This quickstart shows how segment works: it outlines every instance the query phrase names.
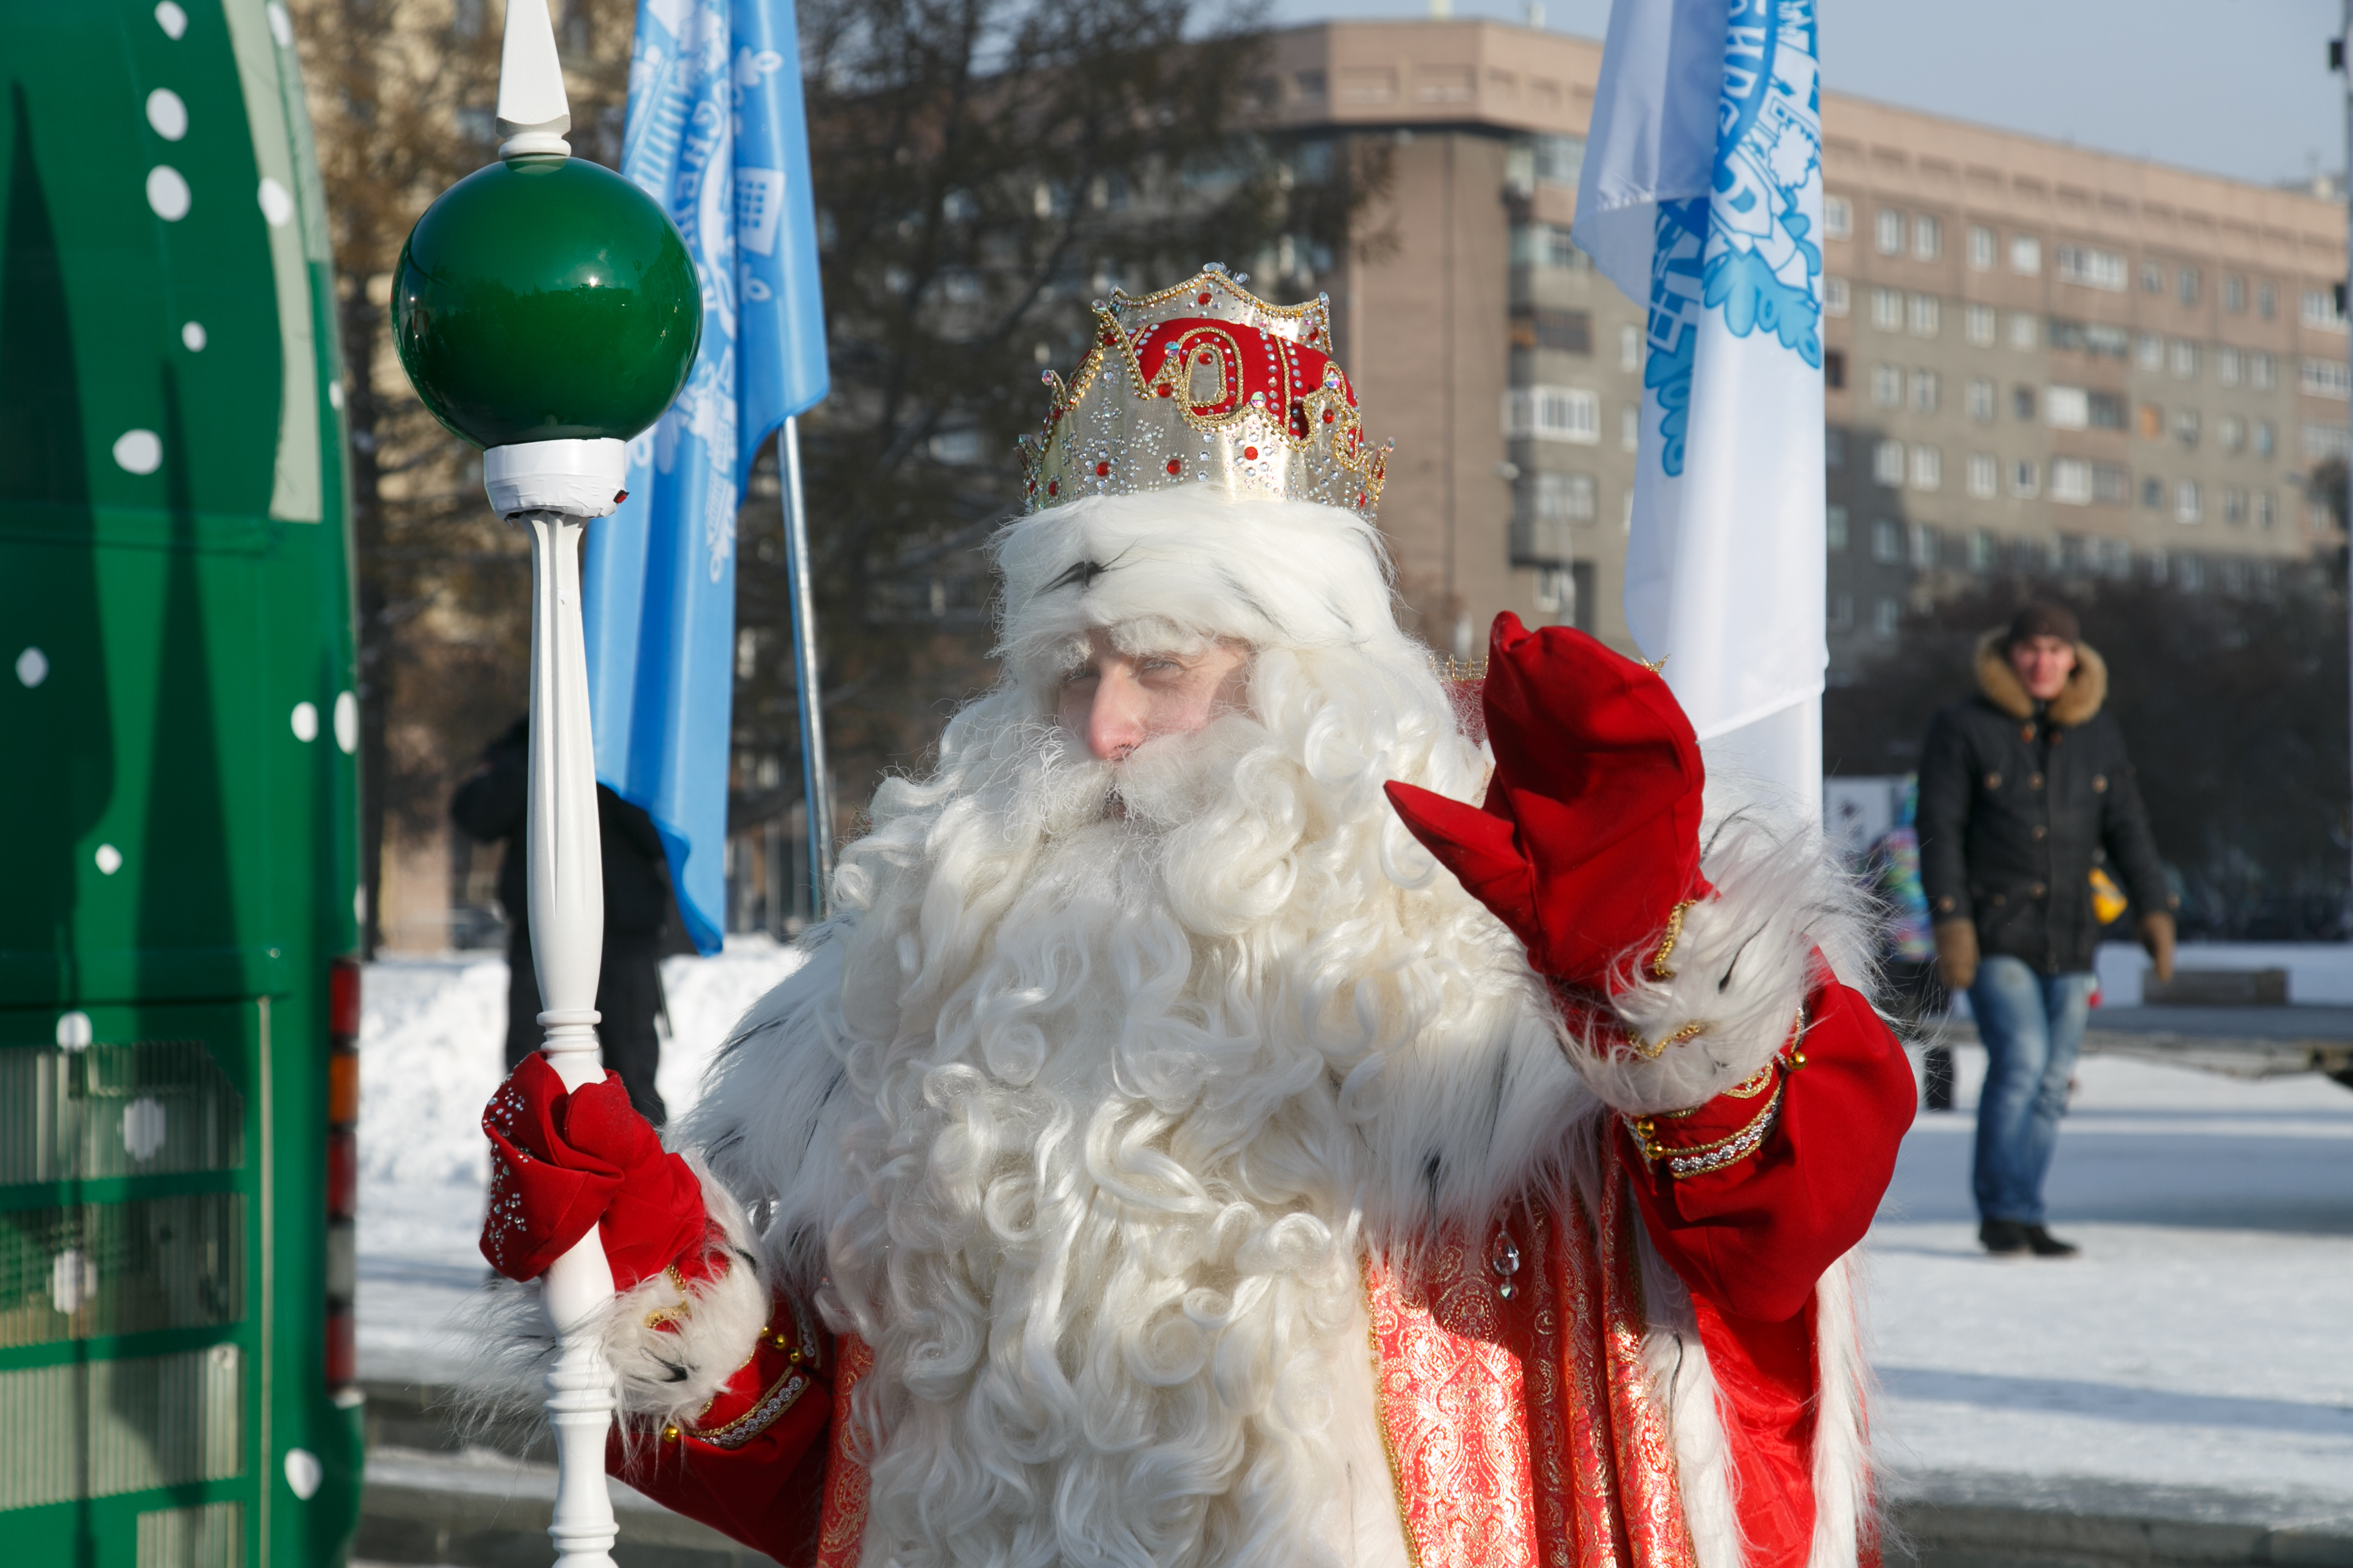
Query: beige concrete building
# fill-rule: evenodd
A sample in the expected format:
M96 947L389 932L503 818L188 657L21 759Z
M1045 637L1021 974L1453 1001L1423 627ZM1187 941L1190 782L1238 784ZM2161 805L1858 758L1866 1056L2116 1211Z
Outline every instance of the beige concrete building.
M1977 573L2145 575L2196 591L2264 593L2336 536L2305 500L2302 479L2314 461L2348 452L2347 325L2334 289L2347 270L2341 203L2207 176L1831 94L1824 105L1829 583L1833 679L1895 638L1907 608ZM1398 441L1381 519L1396 547L1404 594L1433 645L1471 653L1494 612L1578 625L1626 647L1621 587L1644 346L1644 312L1594 271L1568 237L1600 53L1599 42L1497 23L1446 20L1322 23L1276 35L1280 119L1310 140L1378 137L1388 143L1393 179L1386 205L1368 218L1369 258L1335 257L1320 282L1333 296L1340 356L1366 399L1368 433Z

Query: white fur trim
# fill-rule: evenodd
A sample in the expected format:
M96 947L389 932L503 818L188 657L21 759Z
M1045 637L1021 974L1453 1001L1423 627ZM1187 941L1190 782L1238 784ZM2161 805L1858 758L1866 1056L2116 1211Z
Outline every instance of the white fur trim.
M1641 1280L1649 1320L1644 1346L1651 1401L1668 1421L1676 1458L1678 1486L1697 1568L1746 1568L1746 1540L1737 1515L1736 1478L1712 1365L1698 1331L1689 1290L1652 1247L1646 1230L1638 1220L1635 1228Z
M1866 1404L1871 1380L1859 1301L1862 1249L1860 1244L1825 1271L1816 1289L1817 1419L1812 1471L1816 1510L1808 1568L1852 1568L1862 1546L1879 1534L1869 1453Z
M1377 530L1351 511L1306 502L1236 501L1198 485L1137 495L1091 497L1018 520L997 534L994 549L1005 588L998 651L1029 683L1051 675L1060 649L1090 628L1153 621L1198 635L1235 638L1257 647L1313 648L1398 639L1386 547Z
M1688 909L1679 940L1666 961L1673 978L1656 979L1649 966L1665 936L1664 928L1620 961L1632 983L1616 998L1618 1030L1604 1026L1571 1034L1565 1046L1595 1092L1622 1113L1647 1114L1702 1105L1762 1068L1786 1044L1812 976L1811 953L1817 946L1855 947L1841 928L1854 922L1855 896L1826 856L1819 833L1776 826L1753 808L1704 828L1702 868L1716 893ZM1626 1033L1653 1043L1699 1025L1704 1031L1646 1058L1626 1044Z
M695 1153L685 1155L702 1181L709 1213L724 1235L731 1264L723 1273L682 1289L668 1273L655 1275L617 1296L605 1316L600 1338L607 1362L615 1370L622 1411L662 1419L692 1420L754 1352L759 1333L768 1323L772 1300L754 1261L748 1227L742 1211ZM655 1327L656 1313L668 1317L666 1327Z

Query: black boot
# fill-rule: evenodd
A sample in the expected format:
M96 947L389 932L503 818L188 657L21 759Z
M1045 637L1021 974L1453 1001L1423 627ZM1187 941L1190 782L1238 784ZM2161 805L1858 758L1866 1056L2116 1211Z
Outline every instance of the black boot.
M2022 1227L2024 1243L2034 1256L2043 1258L2066 1258L2078 1256L2079 1247L2054 1237L2044 1226L2037 1224Z
M2028 1228L2013 1221L1988 1219L1980 1224L1979 1239L1988 1253L1996 1257L2011 1257L2025 1256L2030 1247Z

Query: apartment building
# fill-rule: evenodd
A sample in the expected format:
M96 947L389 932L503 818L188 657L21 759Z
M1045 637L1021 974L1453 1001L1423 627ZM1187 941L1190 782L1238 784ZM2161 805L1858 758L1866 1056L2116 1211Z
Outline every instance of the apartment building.
M2345 210L2341 202L2207 176L1841 96L1824 95L1828 583L1833 680L1894 642L1909 610L1982 573L2147 577L2194 591L2263 595L2339 536L2306 500L2305 475L2349 449ZM1646 340L1644 313L1593 270L1569 235L1600 52L1599 42L1489 21L1333 22L1285 30L1273 40L1275 112L1304 142L1380 138L1392 182L1356 255L1334 257L1320 284L1333 295L1339 354L1366 400L1369 434L1398 441L1381 519L1397 555L1403 595L1433 645L1470 654L1496 611L1579 626L1629 648L1620 601Z

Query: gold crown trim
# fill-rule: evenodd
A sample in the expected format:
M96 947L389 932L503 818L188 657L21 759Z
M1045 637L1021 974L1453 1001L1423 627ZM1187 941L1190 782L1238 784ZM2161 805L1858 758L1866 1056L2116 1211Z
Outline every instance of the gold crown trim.
M1067 384L1050 369L1040 377L1050 391L1049 408L1038 437L1022 444L1028 506L1035 512L1092 494L1142 493L1187 482L1222 482L1230 493L1339 505L1371 520L1378 503L1389 446L1367 446L1351 383L1331 356L1328 297L1291 307L1270 305L1214 265L1184 282L1138 298L1114 289L1110 303L1095 302L1096 338ZM1115 355L1124 363L1126 399L1094 396ZM1161 357L1147 374L1145 354L1156 343Z

